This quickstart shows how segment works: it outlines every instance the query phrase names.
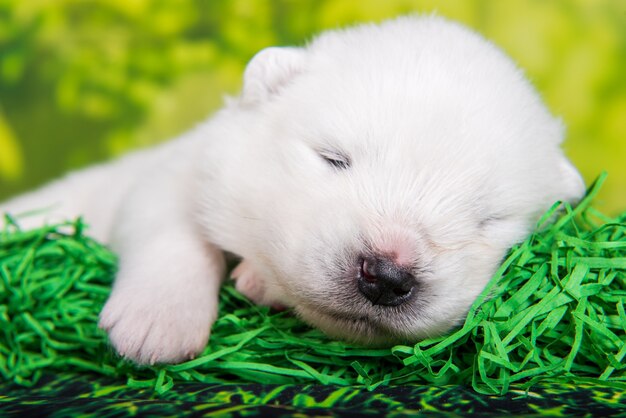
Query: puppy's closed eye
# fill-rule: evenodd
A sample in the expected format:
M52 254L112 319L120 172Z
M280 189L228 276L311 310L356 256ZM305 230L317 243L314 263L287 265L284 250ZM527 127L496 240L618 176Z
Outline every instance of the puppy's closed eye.
M329 165L336 169L343 170L348 169L351 165L351 161L349 157L342 153L338 151L330 150L321 150L317 152Z

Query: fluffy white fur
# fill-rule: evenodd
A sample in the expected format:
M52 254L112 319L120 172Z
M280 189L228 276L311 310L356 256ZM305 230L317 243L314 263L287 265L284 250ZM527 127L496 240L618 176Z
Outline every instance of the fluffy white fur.
M156 148L137 152L114 162L78 172L34 192L5 203L0 210L15 213L46 207L46 212L22 219L24 227L83 214L95 237L111 244L120 256L119 272L99 322L120 354L139 363L176 362L192 357L204 349L216 312L218 291L225 272L223 251L243 258L235 273L238 288L257 303L291 306L302 318L331 335L365 343L412 341L443 332L460 322L510 246L524 238L542 212L557 200L576 201L584 192L583 180L558 148L563 138L563 125L548 112L519 69L497 48L463 26L433 16L404 18L322 34L304 48L270 48L260 52L245 70L243 93L205 123L182 137ZM384 254L412 273L418 284L413 299L396 307L372 304L358 291L356 283L362 254Z

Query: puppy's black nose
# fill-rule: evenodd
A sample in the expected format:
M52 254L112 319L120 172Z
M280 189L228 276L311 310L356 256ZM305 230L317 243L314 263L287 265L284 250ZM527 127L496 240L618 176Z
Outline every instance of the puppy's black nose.
M372 257L367 257L362 259L357 283L359 291L370 301L375 305L392 306L397 306L408 300L416 285L416 281L412 274L389 259Z

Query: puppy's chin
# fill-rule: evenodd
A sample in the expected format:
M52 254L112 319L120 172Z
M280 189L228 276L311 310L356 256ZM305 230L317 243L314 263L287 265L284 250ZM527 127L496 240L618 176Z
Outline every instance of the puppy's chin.
M361 315L336 311L324 308L316 308L304 305L300 305L294 309L302 320L319 329L331 338L342 340L355 344L371 347L388 347L398 344L412 344L424 338L440 335L455 324L451 324L435 329L426 326L418 329L408 329L405 323L407 318L401 321L399 317L396 325L390 317L378 319L372 315Z
M408 342L408 338L402 338L396 335L387 328L365 316L355 316L327 310L318 310L304 306L298 306L295 311L301 319L311 325L319 329L327 335L332 338L346 341L351 343L373 347L389 346L397 343Z

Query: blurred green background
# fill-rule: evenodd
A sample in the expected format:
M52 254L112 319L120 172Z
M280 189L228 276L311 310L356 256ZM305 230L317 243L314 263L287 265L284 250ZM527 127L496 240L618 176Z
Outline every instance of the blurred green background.
M523 67L554 113L563 118L568 128L566 150L589 183L604 169L610 173L597 205L610 214L626 208L626 0L586 0L566 1L509 0L442 1L376 0L275 1L163 0L0 0L0 199L35 186L66 171L118 155L130 149L161 141L188 129L221 105L223 95L237 93L245 63L261 48L272 45L302 44L318 31L356 22L378 20L410 12L433 12L464 22L500 45Z

